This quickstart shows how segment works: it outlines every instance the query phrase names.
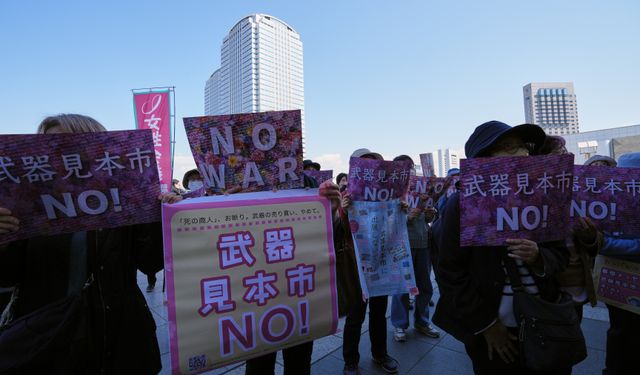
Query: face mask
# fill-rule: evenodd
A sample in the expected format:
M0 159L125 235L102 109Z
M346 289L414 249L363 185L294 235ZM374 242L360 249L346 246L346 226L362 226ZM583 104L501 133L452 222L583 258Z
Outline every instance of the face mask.
M192 191L197 190L203 187L203 182L200 180L193 180L188 183L188 189Z

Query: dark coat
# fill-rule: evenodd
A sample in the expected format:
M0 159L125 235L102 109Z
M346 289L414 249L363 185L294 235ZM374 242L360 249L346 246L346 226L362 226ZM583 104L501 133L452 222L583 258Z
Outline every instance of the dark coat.
M69 373L86 374L98 374L103 367L103 374L157 374L161 369L160 354L155 333L156 325L143 296L137 285L137 269L151 271L162 267L158 265L158 258L162 253L161 223L155 223L87 232L86 241L89 274L93 268L95 281L88 290L88 312L84 322L87 328L74 344L68 359L60 362L72 369ZM14 312L17 318L66 296L70 275L71 234L44 237L39 237L13 243L0 250L0 286L19 285L19 294ZM54 373L53 369L47 368L42 373Z
M460 221L459 192L449 198L443 216L434 228L435 243L439 249L439 260L437 270L437 280L441 295L433 318L433 322L462 342L468 342L472 336L490 326L497 318L505 280L505 275L501 261L507 247L494 246L474 247L460 247ZM558 290L552 276L566 267L569 259L569 253L563 241L538 244L544 264L545 273L543 277L539 277L532 272L542 298L552 301L558 297Z

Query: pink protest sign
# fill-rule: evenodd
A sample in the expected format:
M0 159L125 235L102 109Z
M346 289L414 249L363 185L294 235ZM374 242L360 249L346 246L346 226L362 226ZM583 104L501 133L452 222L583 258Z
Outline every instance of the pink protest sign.
M171 142L172 142L170 101L169 91L141 93L134 93L134 107L137 126L138 129L148 129L152 130L153 143L161 189L162 193L170 191L172 178L172 155Z
M248 359L335 333L338 323L336 282L330 202L318 196L317 190L296 189L276 192L262 192L198 198L163 206L163 223L167 285L171 360L172 374L191 374L203 372L235 362Z
M315 179L318 183L319 184L323 183L324 181L331 180L333 177L333 170L322 170L318 171L314 170L306 170L302 172Z
M156 198L160 191L150 130L71 134L0 135L0 206L7 208L21 221L19 231L9 234L0 234L0 243L42 235L49 235L151 222L160 220L160 205Z
M411 172L411 161L386 161L352 157L350 160L350 165L347 190L354 201L385 201L404 197L407 191Z
M411 176L407 193L405 199L410 208L416 208L433 207L442 194L446 193L446 187L447 179L443 178L439 178L434 176L430 177L420 176Z
M595 276L595 289L599 300L609 304L631 312L636 314L640 314L640 264L610 257L598 256L596 259L593 273Z
M435 176L433 159L433 155L434 154L430 153L419 154L420 158L423 175L426 177L430 177Z
M245 192L277 189L282 190L303 187L302 164L302 143L301 114L300 110L284 111L184 118L185 127L194 158L207 189L224 190L239 187Z
M638 213L638 200L640 196L640 168L614 168L599 166L575 166L572 186L573 198L570 208L570 215L574 224L577 217L587 217L593 221L599 229L612 233L629 234L640 234L640 217Z
M460 245L465 246L504 245L507 238L523 238L540 242L564 239L568 236L568 217L572 191L573 171L573 155L550 155L548 156L479 158L462 160L460 203L461 210L460 217Z

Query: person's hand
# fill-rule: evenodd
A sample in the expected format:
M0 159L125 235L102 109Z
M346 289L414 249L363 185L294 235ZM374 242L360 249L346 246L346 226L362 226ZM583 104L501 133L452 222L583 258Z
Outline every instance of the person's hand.
M0 234L10 233L19 230L19 225L20 221L15 217L14 217L9 209L0 206Z
M347 209L351 206L352 202L350 194L344 194L341 199L341 207L346 210Z
M433 220L435 217L437 213L437 211L434 207L430 206L431 207L425 207L424 211L426 220L429 222Z
M400 201L400 206L401 210L405 213L408 213L409 211L409 207L408 203L404 201Z
M330 180L327 180L321 184L320 183L318 195L329 199L331 203L331 207L334 212L337 210L341 203L341 194L339 190L339 186L335 184Z
M533 264L538 260L539 256L539 249L537 243L533 241L525 239L507 239L506 242L508 245L507 250L509 251L508 256L515 259L519 259L529 264Z
M575 239L582 243L586 245L595 243L597 236L598 231L593 222L588 218L579 218L579 224L573 228L573 235Z
M488 356L490 360L493 360L493 352L496 352L505 363L511 363L515 361L518 355L518 351L514 341L518 339L506 329L506 328L498 319L498 321L482 333L487 343L488 351Z
M168 203L170 204L179 202L183 200L183 197L174 193L170 192L168 193L162 193L158 196L158 200L159 200L163 203Z
M422 209L418 208L414 208L410 210L408 214L408 220L411 221L417 218L422 213Z
M240 186L236 186L225 190L224 193L224 195L228 195L238 193L242 191L242 187ZM278 190L274 188L274 192Z

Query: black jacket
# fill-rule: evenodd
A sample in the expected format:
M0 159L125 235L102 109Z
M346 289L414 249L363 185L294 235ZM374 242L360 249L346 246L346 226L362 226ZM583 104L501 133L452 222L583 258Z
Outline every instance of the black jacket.
M79 337L67 358L60 362L60 366L68 366L68 373L81 374L98 374L104 368L103 374L157 374L161 369L160 354L156 337L156 325L143 296L137 285L137 269L151 271L163 267L157 263L162 254L162 239L160 222L105 230L86 232L87 274L93 270L95 280L89 289L85 334ZM19 293L14 312L17 318L65 297L68 290L70 275L75 270L70 270L71 234L38 237L16 242L0 250L0 286L18 285ZM52 364L39 373L53 373Z
M505 275L502 265L502 257L507 247L494 246L472 247L460 247L460 217L459 192L449 198L443 216L434 227L434 233L436 244L439 250L439 258L436 276L441 295L433 318L433 322L462 342L467 342L476 333L490 326L497 318L505 280ZM545 273L543 277L538 277L531 271L542 298L552 301L558 297L558 290L552 276L566 267L570 254L562 241L538 244L544 264Z

